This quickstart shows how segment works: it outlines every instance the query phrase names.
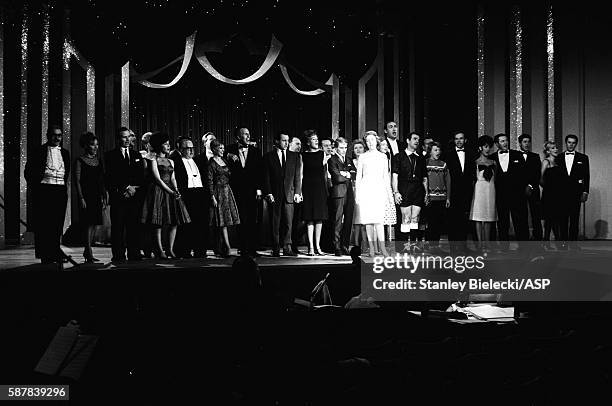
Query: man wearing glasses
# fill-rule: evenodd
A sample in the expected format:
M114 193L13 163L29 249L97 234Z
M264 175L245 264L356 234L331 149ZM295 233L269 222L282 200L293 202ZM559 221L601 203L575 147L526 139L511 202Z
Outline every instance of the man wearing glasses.
M207 182L203 178L207 173L207 161L203 159L194 159L194 146L192 140L188 138L183 138L178 146L179 154L173 158L175 174L177 185L191 219L190 223L180 226L177 233L175 245L175 252L178 257L185 258L205 258L208 240L209 222L209 205L210 197Z

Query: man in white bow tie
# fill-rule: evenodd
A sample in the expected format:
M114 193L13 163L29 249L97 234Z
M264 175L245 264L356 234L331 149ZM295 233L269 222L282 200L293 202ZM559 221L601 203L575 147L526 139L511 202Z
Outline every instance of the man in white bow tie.
M587 201L589 192L590 175L589 162L588 156L576 151L578 143L578 136L570 134L565 137L566 150L563 154L559 154L556 159L558 165L562 167L565 178L566 192L566 199L564 199L563 216L561 220L561 240L572 242L570 248L578 248L575 242L578 238L580 212L581 204ZM563 244L562 247L567 249L567 245Z

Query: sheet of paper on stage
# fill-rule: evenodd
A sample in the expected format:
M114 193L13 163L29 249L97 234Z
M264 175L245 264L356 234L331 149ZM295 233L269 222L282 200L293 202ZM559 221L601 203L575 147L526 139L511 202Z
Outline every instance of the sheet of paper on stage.
M41 373L51 375L55 375L70 352L78 338L78 329L74 327L60 327L39 362L35 368L35 371Z
M72 350L68 355L66 359L65 365L60 373L60 376L72 378L77 381L81 376L89 359L91 356L98 340L98 336L90 335L79 335L74 346L73 346Z
M514 316L514 307L500 307L492 305L480 305L482 306L468 307L467 310L474 315L483 319L490 319L513 318Z

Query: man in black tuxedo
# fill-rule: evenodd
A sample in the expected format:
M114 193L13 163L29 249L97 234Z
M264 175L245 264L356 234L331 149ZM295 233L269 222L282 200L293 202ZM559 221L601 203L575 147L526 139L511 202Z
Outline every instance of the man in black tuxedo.
M42 264L58 263L63 261L64 255L60 247L67 204L67 188L71 164L69 152L61 146L63 135L62 129L58 126L50 125L47 131L47 143L33 149L27 161L24 172L24 176L32 193L33 218L29 225L34 232L35 244L35 256L40 259Z
M504 242L501 250L508 250L510 219L511 217L516 239L519 243L529 239L527 215L527 197L533 188L528 185L527 166L521 152L509 149L509 137L505 134L498 134L493 138L499 150L490 157L497 163L497 171L495 175L496 204L498 216L498 234L499 240Z
M260 150L251 144L249 129L240 126L235 133L237 143L227 146L227 155L231 173L230 183L238 208L241 223L238 227L238 246L239 254L257 256L257 242L258 238L257 221L258 206L261 195L262 173L262 156Z
M518 138L520 151L526 165L527 187L527 197L533 230L532 239L538 241L542 241L543 233L541 219L540 183L541 171L541 160L538 154L531 152L532 140L530 134L523 134Z
M587 155L580 153L575 150L578 143L578 136L570 134L565 137L566 150L563 154L559 154L556 159L556 163L561 166L564 177L565 191L565 195L560 234L563 241L571 241L571 248L579 249L575 242L578 240L580 210L581 204L587 201L590 187L590 175L589 160ZM563 249L567 248L567 244L563 244Z
M453 144L445 154L444 161L447 163L451 180L451 185L452 191L450 199L450 204L448 220L449 224L449 229L448 234L451 251L468 251L466 241L469 228L469 211L470 211L476 172L476 154L467 148L465 136L464 132L456 132L453 137Z
M406 142L399 139L399 129L398 125L396 121L391 120L386 122L383 131L385 139L387 140L392 158L392 162L396 155L405 150L407 146ZM396 217L397 221L395 227L395 238L401 240L407 240L407 235L401 232L401 220L402 216L398 205L396 205Z
M179 226L175 243L177 256L184 258L191 258L193 253L193 257L200 258L206 258L209 228L209 211L210 193L207 180L208 166L207 160L194 159L194 145L192 140L186 137L182 137L179 147L180 156L173 159L175 176L178 188L191 219L190 223Z
M270 205L273 247L272 248L272 256L280 257L280 243L282 239L284 256L298 256L292 249L292 223L294 211L294 203L301 202L302 186L302 164L301 155L287 150L289 143L289 135L282 133L278 133L275 138L275 148L263 156L263 191Z
M335 140L336 148L336 154L331 157L328 162L328 167L331 174L332 186L330 195L334 227L334 234L333 238L334 252L335 256L349 255L349 246L354 207L354 203L353 184L351 176L351 172L355 172L356 170L351 159L347 159L346 155L348 144L346 139L340 137Z
M142 186L144 182L144 168L141 154L129 147L129 129L122 127L116 133L116 148L105 153L105 178L106 186L110 196L111 237L112 251L112 261L119 262L125 261L125 254L127 245L127 260L141 260L139 230L144 194Z

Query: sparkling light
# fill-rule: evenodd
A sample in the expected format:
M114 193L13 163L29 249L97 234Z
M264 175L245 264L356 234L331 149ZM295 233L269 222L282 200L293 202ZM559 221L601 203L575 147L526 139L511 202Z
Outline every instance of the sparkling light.
M3 73L4 61L3 53L4 47L4 14L2 8L0 8L0 193L3 197L5 196L4 189L4 96L3 92L4 86L4 71ZM5 223L4 210L0 210L0 249L4 245L5 235Z
M86 80L87 106L86 110L87 118L87 131L95 132L95 71L92 65L88 62L86 73Z
M485 135L485 114L484 99L485 69L484 36L485 22L484 11L481 6L479 9L479 14L477 18L477 75L478 97L478 137Z
M43 7L43 38L42 61L42 83L41 87L42 99L41 114L42 122L41 120L42 128L42 142L46 142L46 136L45 136L48 126L48 112L49 90L49 64L50 42L50 19L49 10L47 7Z
M121 126L128 127L129 129L129 61L121 68Z
M26 219L27 215L27 186L24 175L25 165L27 161L27 136L28 132L27 101L27 83L28 45L29 23L27 5L24 5L23 12L23 17L21 29L21 41L20 39L21 57L20 84L21 85L20 118L20 138L19 142L20 148L20 180L19 184L20 194L20 219ZM25 231L20 222L20 235Z
M549 7L547 21L547 97L548 119L548 132L547 137L549 141L554 141L555 135L555 106L554 83L554 39L553 24L554 22L552 5Z
M518 143L518 137L522 132L522 38L521 13L519 8L515 7L513 11L512 20L512 30L513 34L512 39L510 86L510 134L511 146L516 148Z

